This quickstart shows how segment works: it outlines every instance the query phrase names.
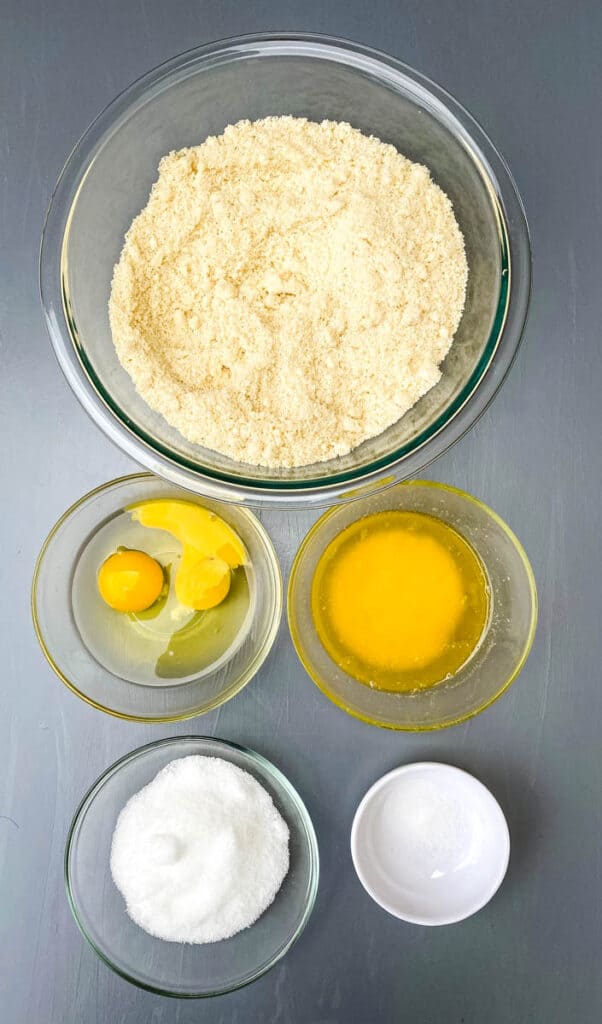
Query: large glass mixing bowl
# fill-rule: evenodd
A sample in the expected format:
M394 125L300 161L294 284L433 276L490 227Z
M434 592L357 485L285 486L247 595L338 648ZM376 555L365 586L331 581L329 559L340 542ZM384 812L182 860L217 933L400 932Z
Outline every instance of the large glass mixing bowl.
M397 60L365 47L321 36L245 36L192 50L165 63L126 89L94 122L72 152L57 185L47 216L41 252L41 289L48 327L57 358L74 392L93 419L117 445L145 467L179 485L210 497L279 507L326 505L416 474L465 433L495 395L515 356L526 316L530 286L530 250L527 226L520 198L506 164L473 118L447 92ZM257 119L271 114L344 121L395 146L410 159L424 163L451 200L465 240L469 269L467 304L453 345L443 364L441 381L394 425L345 456L292 470L272 470L238 462L189 442L146 405L119 362L112 342L108 313L111 278L128 226L146 203L161 157L171 150L194 145L241 119Z

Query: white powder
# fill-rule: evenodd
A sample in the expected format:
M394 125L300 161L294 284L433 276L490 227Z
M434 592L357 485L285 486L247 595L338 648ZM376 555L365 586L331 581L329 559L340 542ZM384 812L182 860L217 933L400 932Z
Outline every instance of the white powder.
M388 816L390 833L394 836L395 857L404 864L418 864L421 871L430 877L441 865L462 857L466 844L466 835L471 833L470 814L452 790L420 777L414 777L410 774L391 789L383 804L383 812Z
M170 153L163 159L147 205L131 225L113 279L109 309L113 339L119 359L145 401L190 440L239 461L271 467L301 466L343 455L393 424L440 380L440 365L450 347L464 307L467 271L463 240L449 199L431 179L428 169L405 158L395 148L340 122L313 123L300 118L274 117L255 122L241 122L196 147Z
M202 756L190 756L170 762L152 781L130 799L119 815L112 842L110 863L113 880L125 899L128 914L140 927L155 937L174 942L206 943L228 938L254 923L274 899L289 868L289 830L266 790L248 773L222 759Z

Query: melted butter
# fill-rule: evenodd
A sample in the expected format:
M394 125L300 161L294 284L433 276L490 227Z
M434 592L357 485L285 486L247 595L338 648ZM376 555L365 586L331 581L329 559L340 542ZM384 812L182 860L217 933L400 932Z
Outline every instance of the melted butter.
M489 602L486 576L478 556L460 534L439 519L423 513L392 510L371 515L354 522L334 538L322 554L313 579L311 603L313 619L319 638L329 655L342 669L362 683L387 691L408 691L430 687L456 672L477 647L488 620Z

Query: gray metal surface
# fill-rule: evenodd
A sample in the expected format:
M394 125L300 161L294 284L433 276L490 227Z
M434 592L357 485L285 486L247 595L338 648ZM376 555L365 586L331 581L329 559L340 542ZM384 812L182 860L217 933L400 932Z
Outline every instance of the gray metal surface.
M600 5L594 0L576 3L492 0L349 2L141 0L137 3L118 0L3 0L0 72L0 245L2 541L0 735L0 1015L1 1024L168 1024L172 1022L334 1024L407 1021L411 1024L587 1024L602 1017L602 829L600 544L602 245ZM35 557L48 528L72 501L99 483L135 468L96 431L72 397L52 357L37 295L37 255L44 210L65 155L95 114L132 79L176 51L225 35L281 28L330 32L386 49L447 86L481 121L508 159L525 201L533 237L535 288L524 347L502 394L468 437L431 468L430 476L466 488L493 506L516 530L532 559L540 590L541 619L533 653L519 681L497 705L464 726L426 737L379 732L342 714L319 693L296 662L285 624L267 665L242 694L217 712L183 726L147 727L115 721L91 709L61 686L41 657L30 623L29 586ZM155 737L203 731L247 744L273 759L300 790L314 819L321 847L322 877L316 909L304 936L279 966L252 987L203 1004L172 1001L137 990L101 964L75 928L64 894L62 860L66 829L83 791L118 755ZM513 843L509 874L499 894L483 912L459 925L431 930L398 923L370 901L354 875L347 842L354 808L369 784L396 764L423 758L448 760L473 772L492 788L507 814ZM263 516L286 570L313 515L271 513Z

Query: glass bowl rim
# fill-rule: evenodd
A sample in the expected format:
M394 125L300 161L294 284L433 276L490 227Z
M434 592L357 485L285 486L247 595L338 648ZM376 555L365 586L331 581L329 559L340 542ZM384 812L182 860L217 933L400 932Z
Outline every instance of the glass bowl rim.
M217 698L202 710L189 710L182 713L149 717L117 711L88 696L60 669L48 647L39 621L37 595L38 581L45 555L59 530L76 511L90 499L123 483L157 479L162 483L172 483L147 471L124 475L101 484L86 493L68 507L58 518L47 535L36 558L30 593L30 607L35 634L44 657L55 674L68 689L88 705L113 717L121 720L146 724L159 724L186 721L213 711L238 695L257 674L267 658L274 644L282 618L284 599L282 571L272 540L257 516L243 504L236 506L245 516L262 541L267 554L267 562L274 585L272 596L273 611L271 624L260 647L254 656L245 672L241 674L234 687L226 691L227 695ZM203 499L203 495L191 494L190 500Z
M353 498L356 486L386 486L389 481L380 482L387 470L397 471L396 481L423 469L465 434L493 400L511 367L519 347L527 317L531 285L531 252L528 227L520 196L507 164L480 125L451 94L422 74L380 50L332 36L313 33L245 34L199 46L167 60L128 85L95 119L72 149L55 187L46 216L40 250L40 292L47 327L56 358L69 383L85 410L114 443L146 468L180 486L220 500L236 500L267 507L318 507ZM461 392L417 438L363 466L328 476L304 480L251 479L237 476L188 460L132 423L96 378L71 319L64 282L64 251L73 207L100 144L110 135L119 119L161 84L168 85L173 75L212 64L220 55L225 61L241 51L280 46L285 54L321 57L336 54L340 62L359 70L367 62L375 76L411 85L454 121L453 132L471 154L488 189L498 225L502 260L497 312L485 348ZM513 256L522 264L517 287L513 287Z
M464 490L451 485L429 480L406 480L397 482L394 486L399 488L423 487L436 489L454 494L479 508L501 528L511 542L518 554L524 568L529 588L531 615L528 633L519 659L511 672L494 694L473 709L445 722L436 722L417 725L384 722L351 708L318 677L308 660L303 656L300 635L293 610L292 594L303 556L309 545L318 535L325 524L341 510L341 505L331 507L320 516L305 535L297 551L291 568L287 590L287 620L292 641L298 658L306 673L321 692L341 710L367 724L394 731L418 733L436 731L458 725L473 718L491 706L507 691L523 669L532 648L536 632L538 619L538 596L536 580L530 561L522 544L514 532L501 516L487 504Z
M313 822L303 799L285 774L267 758L250 748L232 741L209 735L191 735L167 737L143 745L128 752L107 767L95 780L78 803L69 828L65 845L64 862L64 881L69 905L78 929L100 959L114 972L137 987L157 994L175 998L194 999L210 998L242 989L264 975L283 958L305 929L314 907L319 885L320 869L319 847ZM161 746L177 745L189 741L215 743L226 750L230 749L240 752L252 763L258 765L285 790L299 812L307 839L310 866L309 873L308 893L302 917L294 932L288 940L267 963L242 983L203 993L180 993L141 982L117 966L95 943L87 932L79 916L71 885L70 858L75 830L82 814L92 803L97 792L128 763Z

